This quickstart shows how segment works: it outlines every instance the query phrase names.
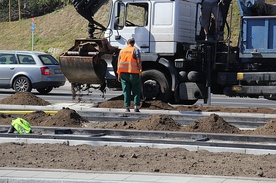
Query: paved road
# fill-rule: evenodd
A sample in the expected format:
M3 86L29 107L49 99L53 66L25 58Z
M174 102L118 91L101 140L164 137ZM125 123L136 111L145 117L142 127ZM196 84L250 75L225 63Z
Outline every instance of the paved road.
M276 109L276 101L264 99L262 98L257 99L251 98L229 97L227 97L223 95L212 95L211 101L211 105L221 106L238 107L263 107L272 108ZM41 95L35 90L32 91L32 93L43 99L48 101L51 103L60 103L69 102L78 103L78 100L73 100L72 97L70 89L70 83L67 82L66 85L55 89L47 95ZM101 92L94 90L91 91L93 92L88 95L87 96L87 92L83 92L82 101L86 103L104 102L105 101L116 96L122 95L122 91L115 91L107 90L107 91L104 96L103 96ZM10 89L0 89L0 100L4 98L13 94L14 94L14 91ZM203 100L200 100L195 104L200 105L206 105Z

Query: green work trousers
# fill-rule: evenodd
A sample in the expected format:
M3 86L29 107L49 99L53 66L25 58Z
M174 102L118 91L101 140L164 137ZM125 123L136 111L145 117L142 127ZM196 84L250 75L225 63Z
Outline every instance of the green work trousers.
M135 106L139 106L140 105L141 93L141 79L139 74L125 73L121 73L120 79L121 77L121 82L124 98L124 107L130 107L131 96L131 92L132 92Z

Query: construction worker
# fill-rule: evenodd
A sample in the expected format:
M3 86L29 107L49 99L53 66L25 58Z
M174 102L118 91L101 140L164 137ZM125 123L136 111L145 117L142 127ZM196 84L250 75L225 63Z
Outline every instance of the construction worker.
M121 82L124 98L124 107L126 108L126 112L130 112L130 110L131 92L132 92L134 99L134 112L140 112L139 109L141 97L141 79L142 65L140 55L140 51L134 47L135 42L134 38L131 38L127 40L127 47L121 50L119 54L118 61L118 67L117 71L118 77L118 81Z
M32 133L32 129L30 124L29 123L29 122L22 118L17 118L14 120L12 120L12 122L11 126L8 131L8 133L13 133L15 129L19 134L23 134Z

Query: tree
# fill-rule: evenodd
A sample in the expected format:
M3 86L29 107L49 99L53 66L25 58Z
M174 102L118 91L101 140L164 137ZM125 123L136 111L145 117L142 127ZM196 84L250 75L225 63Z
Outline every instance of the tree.
M15 21L21 18L28 18L40 16L50 13L67 5L71 3L71 1L69 0L0 0L0 21L9 21L9 18L11 21ZM9 10L9 4L10 6L10 11ZM9 17L9 11L10 15Z

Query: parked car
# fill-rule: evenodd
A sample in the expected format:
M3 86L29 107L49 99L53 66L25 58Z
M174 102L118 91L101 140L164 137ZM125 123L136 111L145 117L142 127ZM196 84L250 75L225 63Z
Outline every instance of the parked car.
M61 70L58 61L52 56L43 52L27 51L14 51L0 50L0 88L8 89L13 88L17 92L31 92L32 89L36 89L39 93L43 94L47 94L53 89L64 85L66 80L66 79Z

